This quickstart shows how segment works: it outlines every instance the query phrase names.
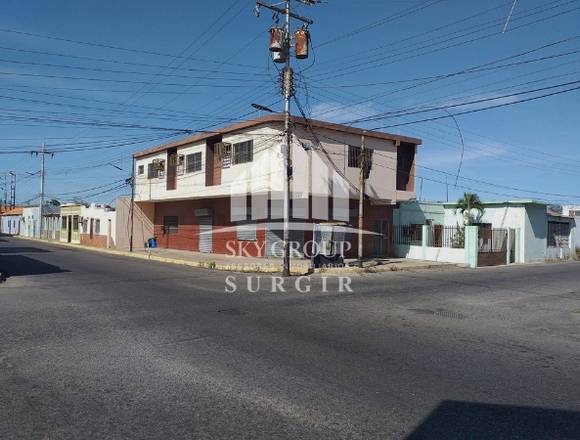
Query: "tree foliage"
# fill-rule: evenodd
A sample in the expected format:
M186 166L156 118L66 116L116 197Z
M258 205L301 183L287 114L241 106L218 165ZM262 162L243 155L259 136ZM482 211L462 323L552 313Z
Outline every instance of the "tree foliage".
M483 203L478 195L473 193L468 193L466 192L461 199L459 199L456 205L457 211L464 217L466 225L471 225L484 214L485 210Z

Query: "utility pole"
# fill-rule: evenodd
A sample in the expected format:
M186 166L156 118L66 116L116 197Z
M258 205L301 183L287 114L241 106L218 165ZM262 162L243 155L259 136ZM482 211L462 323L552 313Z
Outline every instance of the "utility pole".
M291 101L293 94L293 72L291 66L291 17L310 25L314 22L291 11L291 0L284 0L284 8L268 4L260 0L256 1L256 15L259 15L259 8L264 7L285 16L285 23L281 41L276 40L279 33L275 32L270 35L275 40L270 40L270 50L278 53L278 62L285 61L285 66L283 73L283 94L285 102L284 111L284 123L286 140L283 153L284 157L284 168L283 223L283 276L290 276L290 209L292 170L291 148L292 144ZM300 45L301 54L296 53L297 58L303 59L307 57L308 43L306 39L306 47ZM297 0L305 4L315 4L316 0ZM270 31L279 31L279 28L274 28ZM303 30L303 35L307 35L307 31ZM297 52L299 46L297 42Z
M41 147L40 156L41 154L41 159L40 182L40 191L39 210L40 214L39 233L41 240L43 235L43 209L44 203L45 181L45 144L43 143Z
M5 173L4 176L4 185L3 187L4 191L3 206L3 210L6 210L7 208L8 189L7 176L9 174Z
M16 207L16 178L17 176L15 172L11 171L9 173L11 177L10 190L10 208L13 209Z
M290 218L290 191L292 175L291 164L291 147L292 143L291 120L291 112L290 101L292 94L293 73L291 69L290 44L290 0L285 0L285 22L284 45L284 51L286 51L286 64L284 72L285 125L286 141L286 146L284 154L284 167L285 171L284 190L284 229L283 236L284 246L283 269L283 276L290 276L290 240L289 236Z
M133 156L132 160L132 164L131 187L131 194L130 217L130 228L129 247L129 251L133 253L133 243L134 225L134 221L135 187L135 159Z
M365 136L363 133L361 140L361 145L359 159L360 172L359 177L359 183L360 187L359 192L359 205L358 228L358 267L363 268L363 237L364 211L365 178L366 180L366 165Z

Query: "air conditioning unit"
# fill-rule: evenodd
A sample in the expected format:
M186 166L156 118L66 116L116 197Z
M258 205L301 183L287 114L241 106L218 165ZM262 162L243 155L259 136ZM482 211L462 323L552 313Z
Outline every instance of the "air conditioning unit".
M185 171L185 157L184 155L180 155L177 157L176 174L179 175L183 175Z
M214 154L216 154L218 159L221 163L221 168L230 168L232 161L232 144L228 143L221 142L214 145Z

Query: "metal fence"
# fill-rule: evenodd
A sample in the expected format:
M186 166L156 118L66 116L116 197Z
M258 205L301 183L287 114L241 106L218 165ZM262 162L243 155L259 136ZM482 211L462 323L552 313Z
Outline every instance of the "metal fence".
M464 248L465 244L465 228L460 226L428 225L426 241L428 247L445 248L453 248L457 249ZM393 239L395 244L421 246L423 243L423 225L417 224L401 225L394 227Z
M405 245L409 245L422 246L422 225L399 225L394 227L393 236L394 244Z
M457 249L464 248L465 244L465 228L460 226L452 226L434 225L429 227L429 233L427 243L427 247L446 248L452 248Z
M548 247L563 247L568 248L570 245L570 233L571 229L569 223L556 222L548 221L548 228L547 243Z

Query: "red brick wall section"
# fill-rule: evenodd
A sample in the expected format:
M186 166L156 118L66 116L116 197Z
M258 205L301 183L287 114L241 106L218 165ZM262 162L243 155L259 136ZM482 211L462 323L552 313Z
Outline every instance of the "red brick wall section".
M107 246L107 236L99 235L93 235L91 239L89 234L80 234L80 244L84 246L89 246L93 247L106 248Z
M392 239L391 239L393 220L393 205L371 205L370 201L365 200L363 210L364 214L363 223L363 227L364 231L369 231L376 232L376 222L379 220L387 220L387 234L388 238L385 243L386 249L386 256L392 256L393 252ZM363 256L366 258L373 257L375 236L370 234L365 234L363 237ZM358 255L358 235L356 232L346 239L351 241L351 250L345 254L347 258L356 258ZM356 213L356 217L351 219L351 226L356 229L358 228L358 201L352 199L350 206L352 212Z
M155 225L154 229L159 247L182 250L199 251L199 220L195 215L195 209L211 209L213 213L213 252L221 254L232 254L232 248L236 250L236 255L260 257L264 256L266 235L264 227L259 225L257 231L257 241L238 242L236 227L230 220L230 198L224 198L214 199L179 201L157 203L155 209ZM377 220L387 220L387 230L390 237L392 231L393 211L393 206L372 206L369 201L365 201L365 208L364 230L369 231L375 231ZM177 216L179 225L177 234L164 234L163 229L163 216ZM373 235L365 235L363 242L364 256L369 257L373 256ZM358 246L357 235L351 236L352 248L347 257L356 257ZM392 240L387 239L387 255L392 255ZM358 201L351 200L351 209L358 210ZM311 239L311 233L306 232L305 241ZM357 227L359 223L355 222L352 227Z
M199 220L195 215L195 209L211 209L213 213L213 252L221 254L232 254L231 248L235 249L238 255L243 248L242 255L253 256L262 256L264 251L265 233L264 229L259 227L257 233L257 242L240 242L236 239L237 235L236 227L230 220L230 198L224 198L214 199L181 201L157 203L155 211L155 235L159 247L184 250L199 251ZM177 216L179 225L177 234L164 234L163 229L163 216Z

